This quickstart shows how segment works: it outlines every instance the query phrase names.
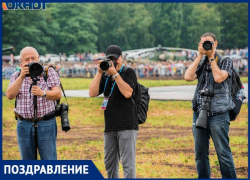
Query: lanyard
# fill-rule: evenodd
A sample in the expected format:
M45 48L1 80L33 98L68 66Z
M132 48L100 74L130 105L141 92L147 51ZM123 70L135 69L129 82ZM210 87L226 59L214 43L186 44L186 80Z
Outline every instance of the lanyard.
M116 81L115 81L112 87L109 97L110 97L113 91L114 87L116 83ZM108 76L105 83L103 94L104 94L106 87L109 76ZM119 69L119 74L120 74L124 66L123 64L120 70Z

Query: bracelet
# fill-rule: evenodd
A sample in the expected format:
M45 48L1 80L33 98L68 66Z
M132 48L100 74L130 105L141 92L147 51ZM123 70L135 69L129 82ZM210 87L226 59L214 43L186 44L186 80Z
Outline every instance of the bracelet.
M120 73L115 73L117 74L113 75L113 79L115 80L119 74Z

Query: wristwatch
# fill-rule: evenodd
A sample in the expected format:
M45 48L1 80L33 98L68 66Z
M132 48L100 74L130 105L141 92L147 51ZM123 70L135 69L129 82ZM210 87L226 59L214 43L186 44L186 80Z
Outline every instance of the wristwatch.
M46 97L46 93L47 92L43 91L43 96L41 97L45 99Z
M214 58L212 59L210 59L209 62L210 63L215 60Z
M114 74L112 78L115 80L116 78L119 74L120 73L116 73L115 76Z

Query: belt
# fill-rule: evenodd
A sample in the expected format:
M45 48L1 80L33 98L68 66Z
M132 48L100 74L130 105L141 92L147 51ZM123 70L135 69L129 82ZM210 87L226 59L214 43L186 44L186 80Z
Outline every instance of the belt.
M47 120L51 119L55 117L55 111L53 111L49 113L42 117L38 118L37 119L38 122L44 120L46 121ZM24 120L32 122L34 122L34 118L29 119L25 118L24 118L20 115L18 113L14 112L15 114L16 119Z

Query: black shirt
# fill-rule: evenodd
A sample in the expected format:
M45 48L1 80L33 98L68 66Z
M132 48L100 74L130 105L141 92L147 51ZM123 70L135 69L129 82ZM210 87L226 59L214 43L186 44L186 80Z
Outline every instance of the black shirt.
M123 94L120 91L116 83L113 90L113 91L110 97L109 98L106 110L104 110L105 124L105 132L111 131L128 130L135 129L133 130L138 130L138 122L136 114L135 115L136 110L135 106L132 102L131 98L125 98ZM124 81L134 90L137 84L137 78L135 72L130 68L126 68L126 73L124 69L124 67L122 71L120 74ZM108 77L108 79L104 94L105 97L108 97L110 93L114 82L110 76L109 78L107 73L103 73L100 84L99 90L99 94L103 93L106 80Z

